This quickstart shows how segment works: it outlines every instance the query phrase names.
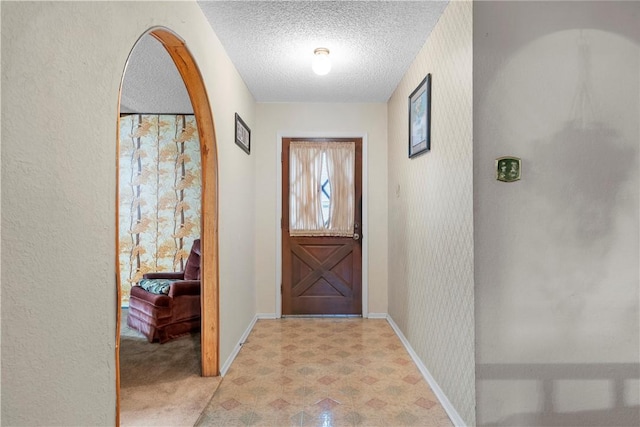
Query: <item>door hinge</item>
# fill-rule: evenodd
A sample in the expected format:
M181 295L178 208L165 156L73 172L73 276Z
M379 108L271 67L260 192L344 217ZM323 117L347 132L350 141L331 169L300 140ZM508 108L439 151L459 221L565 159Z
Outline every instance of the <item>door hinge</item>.
M283 284L281 284L281 294L283 294Z
M281 162L283 162L284 157L284 153L282 150L281 155Z

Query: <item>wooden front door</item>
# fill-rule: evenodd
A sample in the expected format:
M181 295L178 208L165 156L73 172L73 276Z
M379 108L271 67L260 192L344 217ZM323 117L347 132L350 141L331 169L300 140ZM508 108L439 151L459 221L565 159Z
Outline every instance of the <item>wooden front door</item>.
M361 281L362 259L362 138L309 139L283 138L282 169L282 278L282 315L362 315L362 285ZM355 200L354 237L329 237L325 236L299 237L290 237L289 228L290 173L289 150L290 142L296 140L303 141L355 141Z

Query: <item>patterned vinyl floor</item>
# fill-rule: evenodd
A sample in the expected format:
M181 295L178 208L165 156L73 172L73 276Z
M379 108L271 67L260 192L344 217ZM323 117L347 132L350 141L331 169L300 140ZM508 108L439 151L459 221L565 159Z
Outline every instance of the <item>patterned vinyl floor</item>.
M276 320L259 320L196 425L212 426L452 426L449 418L390 326L384 319L287 318Z

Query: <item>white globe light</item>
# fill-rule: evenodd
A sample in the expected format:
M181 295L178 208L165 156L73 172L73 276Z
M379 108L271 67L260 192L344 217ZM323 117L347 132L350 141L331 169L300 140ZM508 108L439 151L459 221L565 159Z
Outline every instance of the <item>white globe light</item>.
M312 64L312 68L314 72L318 75L324 75L328 74L331 69L331 61L329 57L329 50L325 48L318 48L314 50L314 58Z

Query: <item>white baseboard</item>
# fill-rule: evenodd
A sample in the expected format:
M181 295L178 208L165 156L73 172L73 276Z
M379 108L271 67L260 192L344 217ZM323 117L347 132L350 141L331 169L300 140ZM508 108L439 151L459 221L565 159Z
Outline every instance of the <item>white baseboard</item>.
M403 344L420 371L447 413L454 425L458 427L466 427L466 424L435 380L408 341L400 329L390 316L388 315L385 317Z
M242 346L243 345L258 319L258 314L252 320L240 338L234 349L223 365L220 371L220 374L223 378L225 376L231 365L237 356Z
M278 318L276 314L274 313L259 313L255 315L258 320L263 319L270 320L274 320Z
M368 313L367 316L368 319L386 319L388 318L388 314L386 313Z

